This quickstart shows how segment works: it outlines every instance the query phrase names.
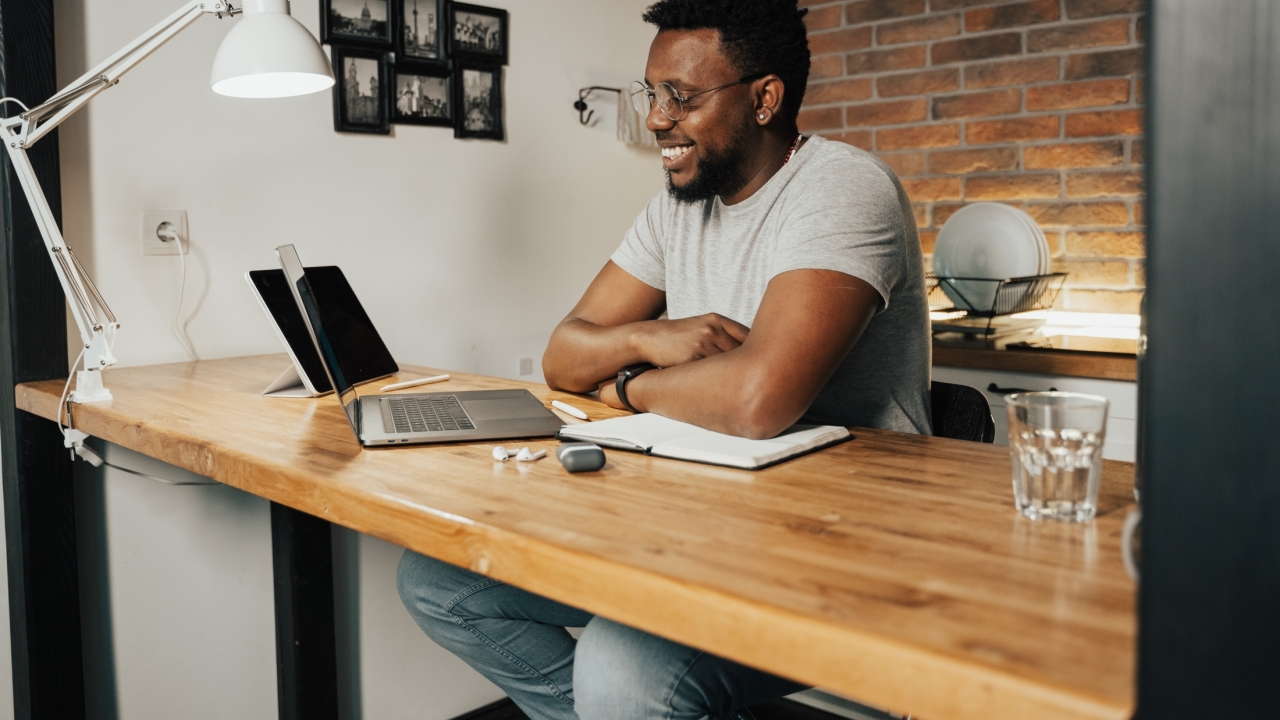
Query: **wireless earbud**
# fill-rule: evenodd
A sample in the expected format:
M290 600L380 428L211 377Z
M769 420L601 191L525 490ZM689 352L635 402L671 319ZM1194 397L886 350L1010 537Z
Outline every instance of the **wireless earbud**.
M501 462L505 462L513 456L517 455L520 451L514 448L510 449L500 446L495 446L492 452L492 455L494 459Z
M531 452L529 448L525 446L516 457L517 461L522 462L531 462L542 458L546 456L546 450L539 450L535 452Z
M546 450L541 450L534 452L527 447L519 449L497 446L492 450L492 455L494 459L500 462L505 462L513 457L520 462L528 462L535 461L546 456Z

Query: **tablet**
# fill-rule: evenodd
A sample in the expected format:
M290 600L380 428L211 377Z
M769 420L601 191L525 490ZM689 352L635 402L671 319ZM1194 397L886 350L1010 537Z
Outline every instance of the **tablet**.
M335 337L335 351L341 354L344 368L350 368L352 384L359 384L397 373L400 369L340 269L335 266L305 268L306 274L317 302L333 324L332 333ZM307 393L281 392L277 394L313 396L332 392L331 386L283 271L277 269L247 272L245 277L271 321L294 364L294 369ZM275 394L282 389L277 381L265 394Z

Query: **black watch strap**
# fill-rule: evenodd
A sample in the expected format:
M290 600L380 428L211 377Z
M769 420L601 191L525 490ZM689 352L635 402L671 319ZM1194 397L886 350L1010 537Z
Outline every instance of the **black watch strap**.
M616 392L619 399L623 406L634 413L638 411L632 406L627 397L626 390L626 384L631 380L643 373L656 368L654 365L647 363L640 363L623 368L618 374L615 386Z

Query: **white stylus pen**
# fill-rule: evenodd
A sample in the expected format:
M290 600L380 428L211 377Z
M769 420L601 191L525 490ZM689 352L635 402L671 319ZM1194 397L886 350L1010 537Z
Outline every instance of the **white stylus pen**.
M388 392L423 385L447 381L450 379L449 374L442 375L424 378L387 385L381 388L379 392Z
M558 409L573 417L583 420L588 420L588 416L584 411L562 402L558 400L554 400L550 403L554 408Z

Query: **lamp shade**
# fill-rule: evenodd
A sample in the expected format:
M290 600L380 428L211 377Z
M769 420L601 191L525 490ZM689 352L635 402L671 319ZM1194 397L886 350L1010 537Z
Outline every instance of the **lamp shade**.
M287 97L314 93L330 88L335 82L329 62L319 44L306 28L290 16L288 0L245 0L243 17L227 35L221 45L214 60L211 79L212 89L222 95L247 98Z

